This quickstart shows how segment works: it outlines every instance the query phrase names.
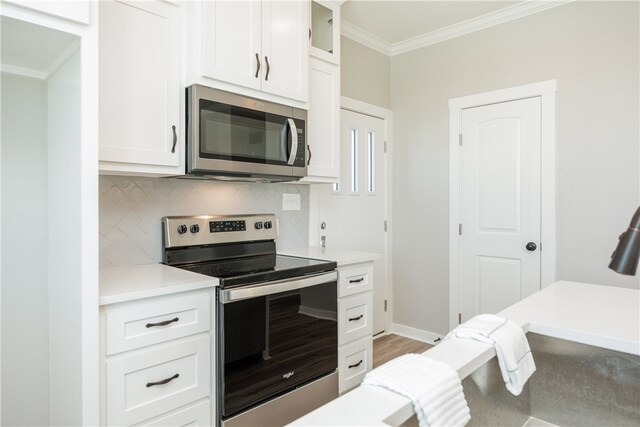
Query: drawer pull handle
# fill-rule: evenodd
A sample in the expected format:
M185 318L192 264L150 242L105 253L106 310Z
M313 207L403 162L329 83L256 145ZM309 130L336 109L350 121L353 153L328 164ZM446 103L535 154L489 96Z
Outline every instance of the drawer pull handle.
M354 364L348 366L348 369L354 368L360 366L363 362L363 360L360 360L358 363Z
M349 283L359 283L365 280L364 279L362 276L361 278L357 279L350 280Z
M351 318L347 319L351 322L352 321L357 321L361 319L364 315L362 314L356 317Z
M155 323L148 323L145 325L147 329L148 328L161 326L165 326L175 322L178 322L180 318L176 317L170 320L167 320Z
M177 372L175 375L169 378L155 382L148 382L146 385L146 387L150 387L158 385L162 385L166 384L175 379L179 377L179 375Z

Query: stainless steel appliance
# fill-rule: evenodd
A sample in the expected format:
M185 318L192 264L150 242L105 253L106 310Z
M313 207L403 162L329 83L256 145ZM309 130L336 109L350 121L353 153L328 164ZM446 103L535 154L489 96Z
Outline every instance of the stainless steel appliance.
M220 278L220 284L217 290L217 390L219 422L226 426L281 426L294 420L338 396L337 365L337 275L335 262L277 255L274 239L278 236L278 223L274 215L163 217L163 260L165 264Z
M311 154L306 143L306 124L307 112L304 110L234 94L198 85L193 85L187 88L187 121L186 172L188 176L232 180L265 181L294 181L306 176L307 162L307 152L310 159Z

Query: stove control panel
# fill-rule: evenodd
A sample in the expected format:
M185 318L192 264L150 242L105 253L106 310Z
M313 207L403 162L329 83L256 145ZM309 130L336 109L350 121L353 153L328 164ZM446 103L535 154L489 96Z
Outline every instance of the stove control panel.
M258 214L251 215L211 216L207 215L197 216L182 216L166 217L162 218L163 228L163 243L165 248L240 242L251 241L273 240L278 237L278 227L277 218L272 214Z
M209 221L209 227L210 233L224 232L239 231L246 231L246 221L242 220L237 221ZM256 229L257 227L258 222L256 222Z

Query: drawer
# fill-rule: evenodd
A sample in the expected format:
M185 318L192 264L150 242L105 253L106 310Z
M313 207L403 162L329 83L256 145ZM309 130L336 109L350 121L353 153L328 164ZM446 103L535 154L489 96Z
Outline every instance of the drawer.
M372 338L368 337L347 345L338 349L339 389L339 393L341 394L358 385L361 383L366 373L372 369Z
M372 262L367 264L352 267L340 268L338 270L339 281L338 288L338 296L342 297L362 292L373 290L373 266Z
M159 427L162 426L183 426L204 427L213 425L211 422L211 401L207 398L206 400L196 403L161 416L152 420L138 424L137 426Z
M183 339L134 352L130 355L113 357L106 360L106 425L130 425L152 418L210 395L210 336L203 334L198 336Z
M372 292L366 292L339 299L338 308L338 345L342 345L360 338L372 336L372 320L373 312L372 308L373 304Z
M209 330L210 326L210 297L208 293L197 293L193 294L173 295L151 301L127 304L118 308L108 309L105 314L106 354L110 355L195 334Z

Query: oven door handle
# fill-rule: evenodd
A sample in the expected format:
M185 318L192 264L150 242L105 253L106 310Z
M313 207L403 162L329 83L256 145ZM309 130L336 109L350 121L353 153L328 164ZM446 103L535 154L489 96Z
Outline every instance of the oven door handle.
M311 275L296 279L289 279L278 281L268 283L270 284L256 285L222 290L220 294L220 301L224 304L246 299L264 296L314 286L325 283L337 281L337 272L334 271Z

